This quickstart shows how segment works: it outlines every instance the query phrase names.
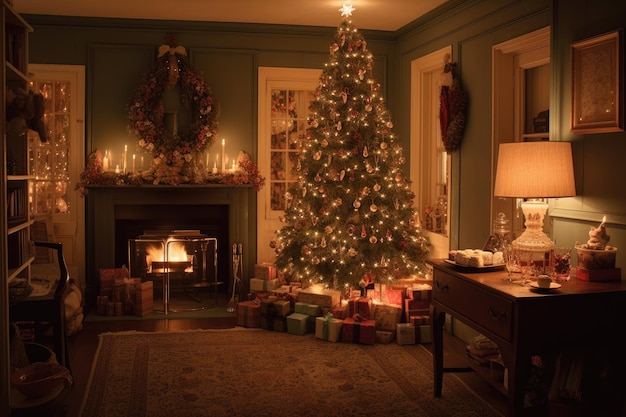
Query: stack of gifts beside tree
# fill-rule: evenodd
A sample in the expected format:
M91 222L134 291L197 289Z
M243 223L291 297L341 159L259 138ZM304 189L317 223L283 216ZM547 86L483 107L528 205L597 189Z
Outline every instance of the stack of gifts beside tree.
M237 306L237 322L240 327L257 327L267 330L285 332L296 335L314 333L317 338L332 342L356 343L367 344L397 342L401 344L430 343L430 304L432 297L432 288L429 284L412 282L393 285L372 284L369 288L345 293L315 284L303 289L301 283L290 282L275 271L275 266L268 264L255 265L255 276L261 276L258 280L266 282L276 280L271 289L265 284L252 285L248 300L239 302Z
M275 266L268 264L256 264L254 270L255 272L253 277L250 280L250 292L270 292L275 289L279 287L279 279L278 279Z
M152 281L145 282L141 283L141 278L130 278L129 271L125 266L121 268L101 268L99 274L99 294L96 300L97 314L110 316L133 315L144 316L153 311L153 290Z

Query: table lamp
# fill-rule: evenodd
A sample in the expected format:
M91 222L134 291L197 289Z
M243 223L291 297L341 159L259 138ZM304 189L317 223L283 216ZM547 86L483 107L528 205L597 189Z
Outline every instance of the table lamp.
M516 239L512 243L513 247L524 251L541 252L549 251L554 247L554 243L543 231L543 223L548 207L546 198L569 197L576 195L571 147L570 142L551 141L527 142L504 143L499 145L499 149L494 190L494 197L508 197L525 199L521 205L525 220L526 230Z

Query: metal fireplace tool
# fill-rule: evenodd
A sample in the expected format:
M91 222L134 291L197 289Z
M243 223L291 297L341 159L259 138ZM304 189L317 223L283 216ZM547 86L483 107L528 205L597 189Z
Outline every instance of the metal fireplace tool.
M232 247L233 267L233 272L232 295L227 306L227 312L234 312L236 308L236 291L243 277L243 252L241 243L235 244L234 243Z

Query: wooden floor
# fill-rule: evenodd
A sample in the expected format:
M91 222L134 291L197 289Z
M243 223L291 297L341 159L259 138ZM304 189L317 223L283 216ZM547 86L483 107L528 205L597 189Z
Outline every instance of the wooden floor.
M236 318L209 318L187 319L164 318L159 320L85 320L82 331L70 337L69 346L71 358L71 368L74 380L73 386L65 391L57 402L27 412L23 410L14 411L11 416L64 417L78 417L83 396L98 344L98 334L105 332L112 332L132 330L157 332L190 329L207 329L230 328L236 326ZM506 415L506 398L473 372L464 372L458 374L471 389L481 396L504 415ZM444 359L446 366L454 367L464 366L465 360L463 356L452 352L447 352ZM445 397L445 385L443 394Z

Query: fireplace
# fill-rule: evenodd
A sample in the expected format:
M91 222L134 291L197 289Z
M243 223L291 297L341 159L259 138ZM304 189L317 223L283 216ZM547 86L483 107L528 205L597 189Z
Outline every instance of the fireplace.
M94 186L89 188L87 196L86 243L87 260L86 294L88 306L94 306L99 287L99 269L129 265L129 242L149 234L169 235L173 230L188 230L217 240L217 260L218 280L227 283L218 287L225 292L232 279L230 252L231 245L241 243L246 254L240 293L246 294L248 290L249 271L253 269L256 247L256 195L252 186L230 186L210 184L206 185L150 186Z
M132 276L140 278L142 282L153 281L154 309L165 314L172 312L201 310L217 306L218 302L218 292L228 281L228 269L218 269L218 258L219 238L200 233L200 230L173 230L165 232L159 230L146 232L134 239L128 239L128 266ZM227 263L222 262L227 268Z

